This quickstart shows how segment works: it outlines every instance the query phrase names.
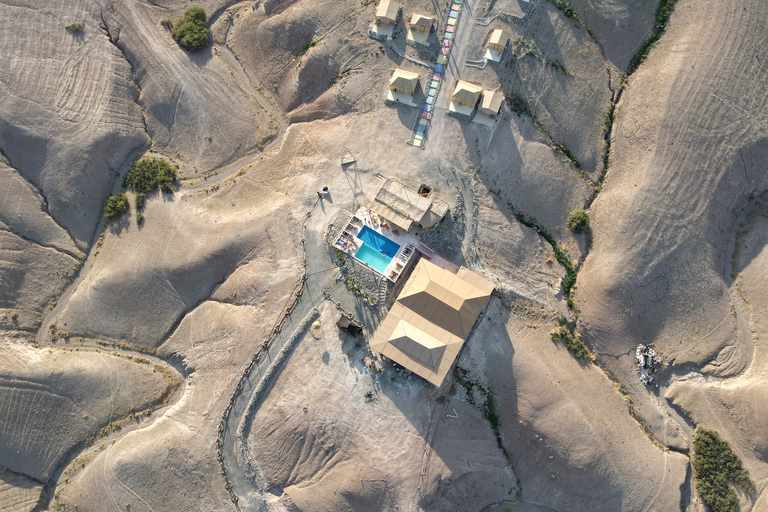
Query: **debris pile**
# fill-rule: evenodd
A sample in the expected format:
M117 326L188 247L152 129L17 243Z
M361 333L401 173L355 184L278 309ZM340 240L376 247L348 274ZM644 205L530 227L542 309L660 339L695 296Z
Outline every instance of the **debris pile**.
M661 359L657 357L655 352L651 346L640 344L636 350L636 357L642 381L645 386L653 385L656 382L653 376L657 371L658 367L661 363Z

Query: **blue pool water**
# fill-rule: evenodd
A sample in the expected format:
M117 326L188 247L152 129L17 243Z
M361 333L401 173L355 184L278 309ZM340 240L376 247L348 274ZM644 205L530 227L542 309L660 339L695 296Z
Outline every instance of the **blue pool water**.
M374 231L365 225L357 236L364 244L359 248L355 254L356 258L366 263L378 271L383 274L392 259L400 248L400 246L387 238Z

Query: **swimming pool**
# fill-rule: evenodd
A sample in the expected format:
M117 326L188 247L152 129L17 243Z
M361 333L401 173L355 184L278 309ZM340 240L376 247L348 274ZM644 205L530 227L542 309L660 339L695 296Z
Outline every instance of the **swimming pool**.
M400 246L387 238L366 226L365 225L357 236L363 243L355 254L356 258L383 274L392 259L396 254Z

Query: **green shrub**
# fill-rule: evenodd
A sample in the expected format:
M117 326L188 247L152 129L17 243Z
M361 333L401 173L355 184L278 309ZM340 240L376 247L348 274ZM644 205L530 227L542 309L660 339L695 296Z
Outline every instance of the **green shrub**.
M563 0L553 0L553 4L554 4L556 8L560 9L567 17L575 20L580 21L578 16L576 12L570 3L566 2Z
M628 66L627 75L631 75L646 59L650 51L661 38L666 30L666 26L673 11L677 0L661 0L656 11L656 21L653 28L641 47L633 57Z
M754 485L740 459L733 451L727 441L721 438L715 430L701 428L697 431L694 441L694 447L695 453L693 462L696 478L696 488L702 499L712 512L739 512L739 500L733 487L746 492L754 491Z
M587 210L580 209L572 212L571 213L568 220L568 228L577 233L580 233L587 229L589 225L589 218Z
M172 31L173 27L173 22L171 18L163 18L160 22L161 26L162 26L167 29L167 30Z
M137 192L144 193L152 191L159 187L165 192L172 192L172 185L176 179L177 168L162 158L152 157L145 157L133 163L130 168L123 181L123 187L132 186Z
M534 230L540 235L552 246L556 259L565 269L567 273L566 277L563 283L566 298L569 309L573 309L574 305L570 295L572 290L576 283L577 278L577 274L571 263L567 257L562 251L553 238L546 230L538 226L533 219L529 218L523 214L516 211L512 205L508 203L514 214L516 219L524 225Z
M533 117L533 113L530 105L528 101L521 96L512 94L508 99L508 102L511 110L520 116L525 116Z
M143 224L144 220L144 216L142 213L138 213L136 217L136 221L138 226L140 226Z
M124 193L119 193L109 197L107 201L107 205L105 209L105 214L108 220L112 220L120 216L128 210L129 204L127 197Z
M189 51L199 51L207 44L209 35L208 30L205 25L206 21L206 14L204 8L197 6L193 6L187 10L181 18L173 24L172 35L173 39L183 48Z
M135 195L135 208L137 211L142 209L145 203L146 198L146 194L142 192L140 192Z
M581 359L588 358L590 354L580 335L570 331L566 325L561 325L550 332L551 338L555 342L559 341L565 343L568 350L572 352L574 356Z
M65 26L65 29L73 33L79 33L83 31L84 29L84 23L82 22L75 22Z

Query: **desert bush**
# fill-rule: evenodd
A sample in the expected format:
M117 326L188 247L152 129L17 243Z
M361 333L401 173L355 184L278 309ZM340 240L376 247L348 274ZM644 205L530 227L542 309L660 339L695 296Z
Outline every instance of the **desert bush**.
M524 98L518 95L513 94L508 98L508 102L511 110L520 116L526 116L533 117L533 113L530 105L528 101Z
M567 305L571 310L575 306L571 297L571 292L576 283L577 277L577 273L568 258L562 251L553 238L546 230L538 226L534 220L515 210L513 206L508 203L514 214L516 219L524 225L534 230L540 235L552 246L556 259L565 269L567 274L563 284Z
M144 193L152 191L159 187L165 192L171 192L173 183L176 179L177 168L162 158L152 157L145 157L133 163L130 168L123 181L123 187L132 186L137 192Z
M107 201L107 205L105 209L105 214L108 220L112 220L119 217L129 209L129 204L127 196L123 193L119 193L109 197Z
M662 37L677 0L661 0L656 11L656 20L653 28L641 47L633 57L628 66L627 75L632 74L646 59L651 50Z
M73 33L79 33L83 31L84 29L84 23L82 22L75 22L65 26L65 29Z
M561 325L550 332L551 338L555 342L559 341L564 342L568 350L572 352L574 356L581 359L588 358L590 354L580 335L570 331L566 325Z
M136 217L136 222L138 226L144 225L143 224L144 220L144 216L142 213L138 213Z
M160 21L160 25L167 29L167 30L172 31L173 27L173 22L171 18L164 18Z
M727 441L721 438L716 431L703 428L699 428L694 439L694 447L695 453L693 462L696 478L696 488L702 499L712 512L739 512L739 500L734 487L745 492L752 492L755 488L747 470L743 466L741 460L733 451Z
M173 24L172 35L173 39L183 48L189 51L200 51L207 43L209 35L206 25L206 14L204 8L197 6L193 6L187 10L181 18Z
M553 3L555 7L561 10L567 17L575 20L580 21L578 16L571 4L562 0L554 0Z
M589 221L588 212L582 209L572 211L567 222L569 229L579 234L589 227Z
M142 192L140 192L136 194L134 202L135 207L137 211L143 208L146 198L146 194Z

